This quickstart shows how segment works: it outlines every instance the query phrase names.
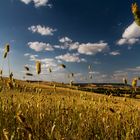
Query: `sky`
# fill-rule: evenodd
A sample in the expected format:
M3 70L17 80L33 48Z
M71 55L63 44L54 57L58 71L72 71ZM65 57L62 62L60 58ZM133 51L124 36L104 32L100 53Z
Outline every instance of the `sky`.
M3 50L6 43L11 45L9 57L10 61L10 70L14 73L14 77L20 79L26 78L27 79L35 79L39 77L42 80L65 82L72 80L76 82L122 82L123 77L127 78L130 83L134 77L140 76L140 54L139 56L140 48L140 27L134 22L134 18L131 11L131 4L135 1L131 0L119 0L115 1L109 0L104 1L102 0L32 0L1 0L0 9L0 62L0 67L4 70L4 75L8 75L8 60L3 58ZM35 66L35 61L41 61L42 67L42 73L38 76L31 77L25 76L26 71L24 68L25 65L30 68L30 72L36 75ZM67 74L74 73L74 77L68 78ZM66 69L61 68L60 64L66 64ZM47 70L50 68L52 69L52 74ZM91 80L88 75L93 75ZM136 1L139 6L140 6L140 2Z

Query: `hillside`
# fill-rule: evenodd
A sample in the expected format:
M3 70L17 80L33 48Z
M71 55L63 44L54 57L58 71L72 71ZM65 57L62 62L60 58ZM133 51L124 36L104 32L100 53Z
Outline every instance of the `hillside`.
M88 92L80 91L76 89L72 89L64 87L56 87L44 84L33 83L29 83L21 81L16 81L16 84L20 86L11 89L3 88L7 86L4 84L0 94L0 139L12 139L39 140L37 139L46 140L61 140L59 139L68 140L90 140L92 139L97 140L102 139L106 140L111 139L120 139L124 140L129 139L135 140L140 138L140 123L139 119L140 109L140 103L137 95L137 99L125 97L116 97L111 95L109 96ZM35 89L33 88L38 87Z

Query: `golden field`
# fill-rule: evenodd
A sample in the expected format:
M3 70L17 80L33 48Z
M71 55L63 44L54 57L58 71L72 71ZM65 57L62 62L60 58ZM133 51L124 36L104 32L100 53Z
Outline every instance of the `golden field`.
M5 140L135 140L140 139L140 104L139 99L135 99L126 97L116 97L111 95L107 96L89 92L81 91L64 87L54 86L42 84L34 83L28 83L20 81L16 81L15 87L11 88L4 84L7 82L6 81L1 83L0 102L0 139Z

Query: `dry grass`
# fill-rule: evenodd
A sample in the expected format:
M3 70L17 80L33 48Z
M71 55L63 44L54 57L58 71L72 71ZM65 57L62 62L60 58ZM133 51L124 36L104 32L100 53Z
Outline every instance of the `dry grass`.
M74 90L70 90L65 88L56 88L55 93L53 87L48 87L45 89L41 88L42 91L37 90L38 95L33 89L33 85L28 89L29 84L25 84L26 90L24 89L19 92L18 88L13 90L10 89L6 90L1 90L0 97L0 139L26 140L30 139L37 140L55 140L53 139L62 140L101 140L131 140L140 139L140 121L139 117L140 115L140 111L139 107L140 105L139 101L132 99L101 95Z

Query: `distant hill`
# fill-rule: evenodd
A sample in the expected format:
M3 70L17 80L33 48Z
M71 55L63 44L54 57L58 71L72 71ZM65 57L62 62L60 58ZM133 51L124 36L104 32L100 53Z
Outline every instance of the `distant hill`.
M81 86L82 87L87 86L91 85L89 86L95 87L93 86L100 87L107 87L105 86L119 87L130 86L132 86L128 84L126 85L123 83L76 83L73 85L77 86Z

